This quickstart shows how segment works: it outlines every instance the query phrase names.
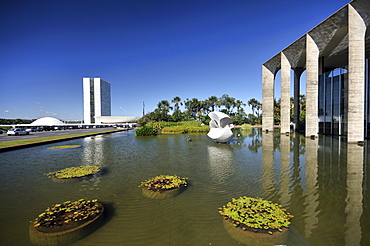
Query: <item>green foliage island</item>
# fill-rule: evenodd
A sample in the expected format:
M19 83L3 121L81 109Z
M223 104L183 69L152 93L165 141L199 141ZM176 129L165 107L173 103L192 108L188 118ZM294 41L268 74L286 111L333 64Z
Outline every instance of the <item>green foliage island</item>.
M175 175L160 175L155 177L154 177L147 180L141 183L139 187L141 187L145 189L157 192L179 188L186 187L188 183L187 182L187 178L185 178Z
M54 172L47 173L44 175L47 175L49 177L54 177L60 179L64 179L77 178L86 176L91 175L97 173L101 171L100 167L96 166L81 166L77 167L73 167L67 168Z
M258 198L253 198L244 196L236 199L234 197L231 202L228 203L221 208L219 208L219 213L223 216L225 220L228 220L232 223L234 227L238 227L246 231L260 232L267 233L272 235L275 232L281 232L284 228L288 228L290 224L290 220L293 216L288 213L282 206L276 203Z
M50 147L47 149L65 149L78 148L82 146L80 145L64 145L62 146L58 146Z
M54 227L58 228L63 228L67 226L67 225L80 224L85 221L91 220L102 213L103 207L96 199L90 201L90 200L79 199L78 201L67 201L60 204L56 204L48 208L43 212L37 216L35 220L31 222L36 229L42 230L46 228L50 228Z

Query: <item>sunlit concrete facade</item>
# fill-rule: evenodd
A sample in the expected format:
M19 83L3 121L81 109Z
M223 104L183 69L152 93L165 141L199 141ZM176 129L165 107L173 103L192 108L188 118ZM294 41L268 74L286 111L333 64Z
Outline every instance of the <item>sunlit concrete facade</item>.
M363 141L365 137L370 137L370 126L369 97L369 81L370 37L368 29L370 22L370 0L353 0L262 65L262 93L263 119L262 126L264 130L274 130L274 84L276 75L281 69L281 133L290 132L290 85L292 80L294 85L294 123L299 128L299 103L300 81L301 75L305 70L306 82L306 112L305 133L306 137L315 137L319 134L346 135L349 143L355 143ZM334 95L330 89L322 90L326 85L330 85L338 89L338 93ZM340 80L336 79L334 74L337 69L341 69ZM292 79L290 73L292 69L294 75Z
M106 116L111 116L111 102L110 83L105 81L100 78L83 78L83 94L84 116L84 124L101 124L95 117Z

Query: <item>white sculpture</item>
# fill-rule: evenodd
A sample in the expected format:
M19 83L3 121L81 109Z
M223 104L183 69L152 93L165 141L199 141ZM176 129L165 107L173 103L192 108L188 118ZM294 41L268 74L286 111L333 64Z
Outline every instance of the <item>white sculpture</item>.
M212 139L217 142L225 143L226 142L230 141L234 136L232 131L231 130L233 127L232 122L233 122L231 118L226 114L217 111L213 111L208 114L211 119L211 120L209 124L210 126L210 130L207 135Z

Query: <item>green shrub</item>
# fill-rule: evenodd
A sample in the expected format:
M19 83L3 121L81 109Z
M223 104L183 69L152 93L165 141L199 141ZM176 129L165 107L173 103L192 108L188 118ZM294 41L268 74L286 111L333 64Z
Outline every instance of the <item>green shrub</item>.
M140 128L136 130L135 134L137 135L135 136L155 136L159 133L158 132L154 127L146 125L147 126L140 127Z

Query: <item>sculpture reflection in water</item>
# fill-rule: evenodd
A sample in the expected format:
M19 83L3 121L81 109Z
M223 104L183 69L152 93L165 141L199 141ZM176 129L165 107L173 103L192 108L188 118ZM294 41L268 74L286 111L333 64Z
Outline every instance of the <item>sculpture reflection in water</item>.
M233 123L232 119L226 114L217 111L213 111L208 114L208 115L211 119L210 124L209 122L210 130L207 135L213 140L220 143L225 143L231 140L234 136L233 132L231 130L233 127L232 123Z

